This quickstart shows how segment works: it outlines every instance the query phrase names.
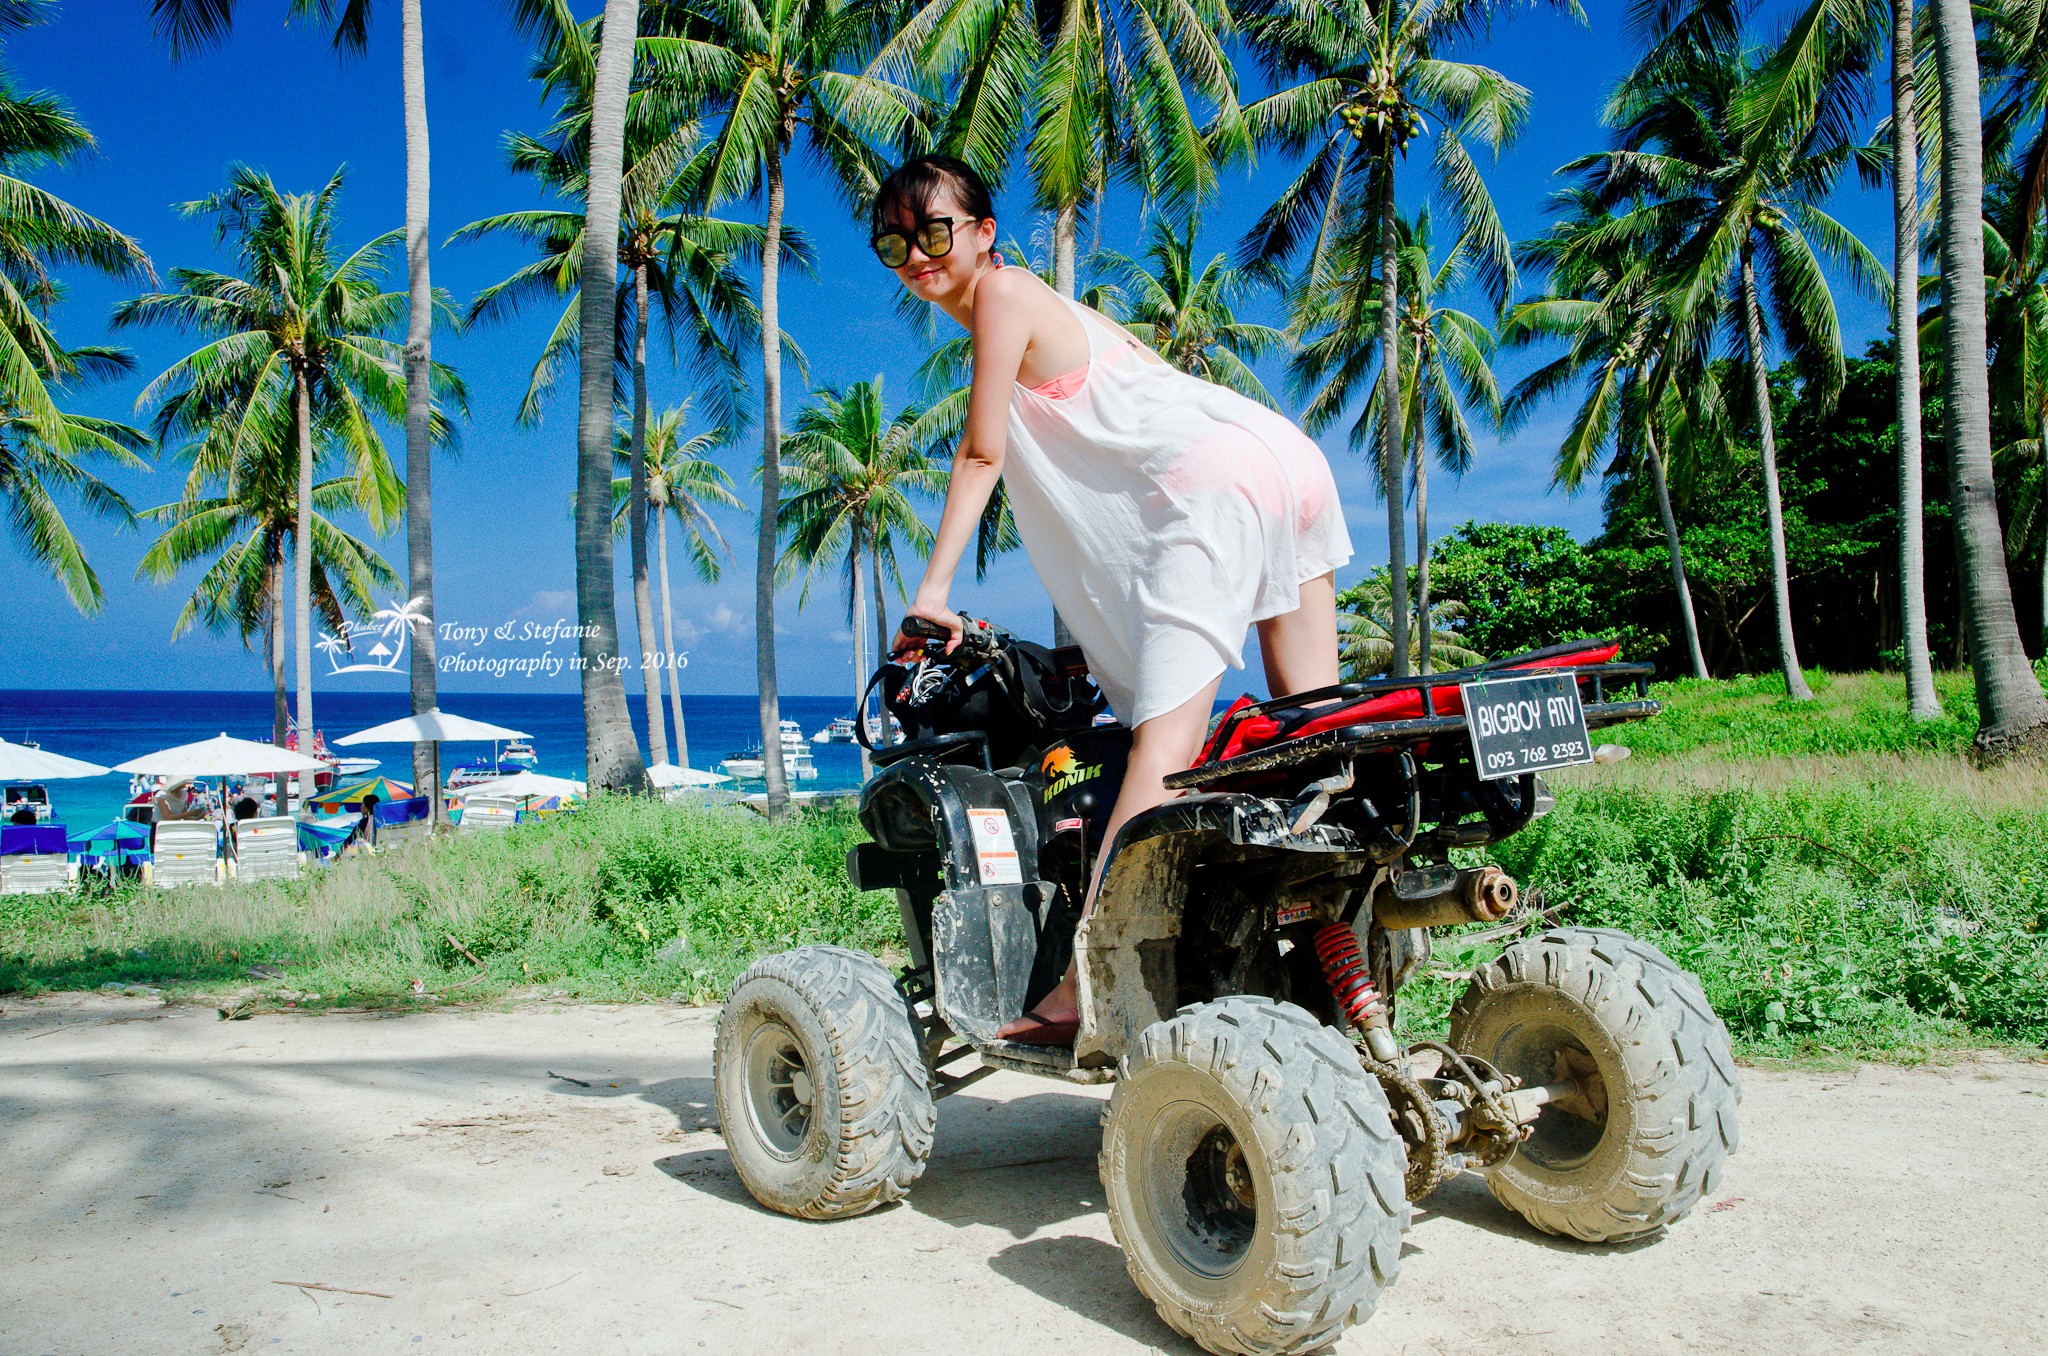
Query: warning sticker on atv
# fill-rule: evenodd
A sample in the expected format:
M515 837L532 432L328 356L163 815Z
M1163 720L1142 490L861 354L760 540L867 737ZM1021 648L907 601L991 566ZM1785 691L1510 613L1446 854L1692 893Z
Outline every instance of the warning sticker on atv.
M1576 681L1571 675L1545 675L1461 684L1466 721L1480 778L1490 780L1592 761L1592 747Z
M1021 865L1009 819L1004 810L970 808L967 813L973 837L981 885L1022 884Z

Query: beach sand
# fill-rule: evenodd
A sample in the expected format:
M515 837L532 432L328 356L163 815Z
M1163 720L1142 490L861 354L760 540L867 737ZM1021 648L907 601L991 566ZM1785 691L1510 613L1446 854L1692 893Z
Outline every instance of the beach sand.
M718 1352L891 1353L1192 1352L1136 1293L1111 1242L1095 1167L1102 1093L1002 1073L941 1104L936 1156L908 1202L854 1220L809 1224L765 1213L748 1199L710 1122L711 1011L652 1006L218 1020L213 1011L92 997L4 1003L0 1037L0 1348L10 1352ZM1987 1058L1920 1070L1867 1066L1834 1072L1745 1072L1744 1145L1712 1203L1656 1240L1615 1250L1537 1235L1466 1177L1418 1208L1399 1281L1338 1352L1722 1353L2035 1352L2048 1340L2048 1066Z

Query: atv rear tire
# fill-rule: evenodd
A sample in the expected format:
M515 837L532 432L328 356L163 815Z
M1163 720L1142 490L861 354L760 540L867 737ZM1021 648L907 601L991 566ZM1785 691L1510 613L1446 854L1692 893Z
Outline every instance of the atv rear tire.
M903 1196L922 1172L932 1145L936 1116L927 1072L903 1001L882 964L871 956L835 947L810 946L761 959L733 987L719 1019L714 1049L714 1096L722 1133L741 1179L756 1199L774 1210L804 1218L852 1216Z
M1738 1141L1737 1109L1741 1094L1726 1028L1713 1012L1696 979L1653 946L1613 929L1563 928L1515 944L1477 972L1452 1011L1451 1044L1533 1087L1598 1072L1595 1095L1545 1107L1529 1140L1487 1175L1493 1195L1541 1230L1593 1242L1615 1242L1648 1234L1684 1216L1718 1181Z
M1380 1291L1395 1280L1409 1208L1403 1187L1405 1155L1378 1082L1365 1074L1349 1042L1300 1008L1259 998L1234 997L1191 1007L1145 1030L1125 1057L1104 1120L1104 1142L1099 1164L1111 1224L1133 1280L1168 1324L1212 1352L1271 1356L1322 1349L1372 1313Z

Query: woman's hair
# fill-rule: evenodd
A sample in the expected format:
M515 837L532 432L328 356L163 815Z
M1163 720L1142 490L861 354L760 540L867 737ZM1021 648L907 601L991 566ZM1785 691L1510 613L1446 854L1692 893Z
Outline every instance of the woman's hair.
M933 201L942 190L949 188L960 205L973 217L993 220L995 213L990 190L981 176L962 160L946 154L926 154L911 159L891 173L880 185L871 208L871 235L896 228L906 218L914 222L928 215Z

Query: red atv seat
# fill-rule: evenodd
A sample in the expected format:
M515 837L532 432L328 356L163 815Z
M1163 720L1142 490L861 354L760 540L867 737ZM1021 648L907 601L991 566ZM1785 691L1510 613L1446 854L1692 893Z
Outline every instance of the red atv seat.
M1290 712L1291 719L1278 719L1261 713L1233 722L1234 715L1255 703L1241 696L1225 713L1194 766L1231 758L1272 744L1360 724L1421 718L1425 714L1421 687L1382 692L1304 713ZM1559 646L1460 672L1475 677L1519 670L1608 663L1618 654L1619 644L1602 640ZM1463 715L1461 689L1454 684L1432 688L1434 714L1441 716Z

